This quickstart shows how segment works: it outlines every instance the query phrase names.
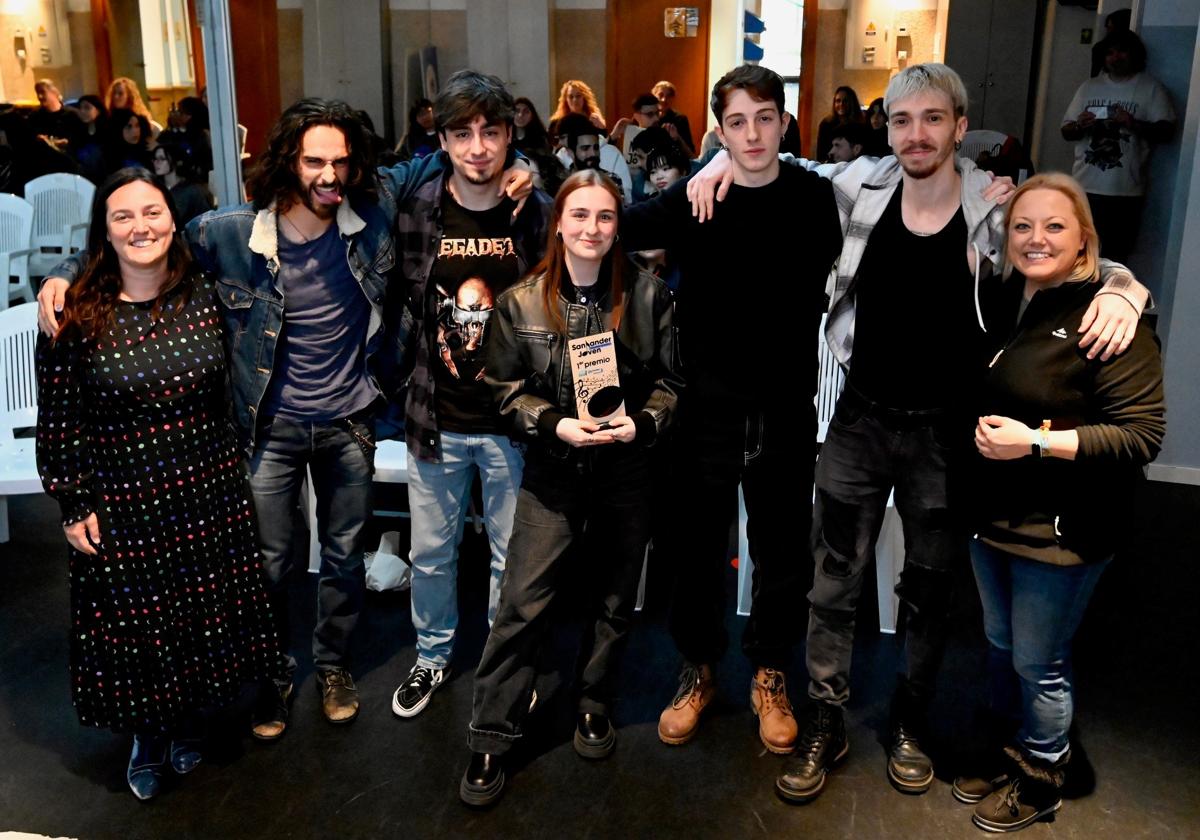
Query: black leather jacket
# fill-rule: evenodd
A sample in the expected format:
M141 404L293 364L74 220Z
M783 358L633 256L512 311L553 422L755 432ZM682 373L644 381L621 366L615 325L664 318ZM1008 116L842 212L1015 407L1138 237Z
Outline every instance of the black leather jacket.
M613 328L613 301L610 287L597 285L595 298L586 304L571 302L559 294L559 313L566 325L565 336L545 312L542 295L544 275L536 275L517 283L498 297L492 321L485 378L493 392L501 415L515 439L532 443L564 458L571 448L557 437L555 429L560 419L577 416L567 339L600 333ZM629 264L625 273L626 282L620 323L616 331L618 368L626 409L638 428L635 442L648 447L671 423L683 383L679 371L673 304L668 290L658 278Z

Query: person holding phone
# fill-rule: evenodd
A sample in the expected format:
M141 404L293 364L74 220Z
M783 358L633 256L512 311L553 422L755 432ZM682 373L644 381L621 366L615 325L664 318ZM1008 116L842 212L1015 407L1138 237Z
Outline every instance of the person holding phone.
M577 668L578 715L573 747L583 758L602 759L612 752L617 737L611 721L618 660L630 626L650 524L650 449L672 421L681 384L676 367L672 302L665 284L631 264L617 240L621 195L614 182L597 170L581 170L567 178L557 196L544 259L529 277L498 296L484 375L513 437L528 446L498 610L476 673L473 715L467 739L473 754L459 789L465 803L482 807L500 797L505 781L501 758L522 735L522 726L533 696L536 654L548 628L547 610L566 578L580 574L576 562L587 563L586 619ZM623 405L598 406L603 390L585 405L593 413L609 409L603 423L582 419L566 345L570 340L612 333Z

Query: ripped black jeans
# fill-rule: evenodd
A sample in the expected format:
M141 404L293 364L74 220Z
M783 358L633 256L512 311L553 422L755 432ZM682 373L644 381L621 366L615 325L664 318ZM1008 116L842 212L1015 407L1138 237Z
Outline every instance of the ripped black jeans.
M806 650L810 697L840 705L847 701L857 606L891 492L903 524L906 560L897 590L904 615L907 689L917 701L931 698L945 646L954 567L967 561L967 536L951 508L952 486L964 440L969 440L970 424L943 411L912 412L896 411L868 401L847 385L838 403L817 463L813 537L814 573Z

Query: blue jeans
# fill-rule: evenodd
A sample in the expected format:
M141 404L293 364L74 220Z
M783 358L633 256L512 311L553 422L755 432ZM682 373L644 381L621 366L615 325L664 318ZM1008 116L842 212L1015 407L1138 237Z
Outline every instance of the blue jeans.
M1016 556L974 539L970 545L972 562L983 609L985 632L989 642L988 674L994 712L1015 717L1019 705L1021 728L1018 733L1019 745L1032 756L1052 763L1069 751L1068 735L1073 715L1073 692L1071 662L1071 645L1091 595L1111 556L1100 562L1074 566L1058 566Z
M293 570L295 519L300 489L309 469L317 504L317 534L321 547L317 617L313 640L314 664L319 671L347 667L349 640L361 610L365 588L364 532L371 510L374 432L369 412L360 412L355 418L329 422L294 421L280 417L265 419L258 431L258 443L248 464L260 543L282 655L286 657L289 674L295 667L295 660L287 655L289 635L288 584Z
M424 462L408 454L408 491L411 516L412 620L417 636L417 665L438 670L448 665L458 622L457 583L457 557L474 477L478 471L482 482L485 525L491 549L491 566L488 614L489 626L495 617L524 461L520 449L505 436L481 434L475 435L441 432L441 463Z

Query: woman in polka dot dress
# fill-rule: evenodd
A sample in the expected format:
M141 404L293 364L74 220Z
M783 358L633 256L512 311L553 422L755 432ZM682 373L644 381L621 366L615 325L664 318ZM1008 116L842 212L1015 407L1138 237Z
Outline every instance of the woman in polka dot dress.
M228 415L221 319L214 285L199 273L182 238L175 236L174 209L169 192L146 170L133 168L119 170L96 192L85 271L68 292L63 327L54 340L42 338L38 350L39 404L37 455L43 486L60 503L69 556L71 603L70 671L74 704L83 723L135 735L127 777L135 796L146 800L157 793L168 764L179 775L192 771L201 759L198 740L204 713L232 702L246 685L271 679L277 661L275 639L256 545L246 481Z

